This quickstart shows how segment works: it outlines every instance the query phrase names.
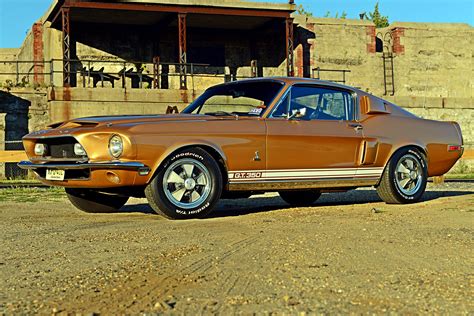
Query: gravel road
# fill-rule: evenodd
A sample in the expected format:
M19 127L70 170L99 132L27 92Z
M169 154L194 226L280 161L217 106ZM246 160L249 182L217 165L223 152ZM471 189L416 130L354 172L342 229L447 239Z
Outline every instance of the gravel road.
M2 249L0 260L0 314L138 314L182 314L317 313L402 313L473 314L474 267L474 182L464 182L430 186L423 202L411 205L394 206L381 203L373 189L362 189L344 193L326 194L311 208L290 208L275 194L255 196L249 199L221 201L212 217L202 220L170 221L152 214L144 199L132 199L120 213L95 215L82 213L71 206L61 191L49 189L0 189L0 238Z

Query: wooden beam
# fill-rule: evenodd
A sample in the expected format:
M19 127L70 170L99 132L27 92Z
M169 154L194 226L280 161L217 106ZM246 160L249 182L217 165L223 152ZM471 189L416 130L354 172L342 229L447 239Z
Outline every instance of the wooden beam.
M26 154L23 150L10 150L6 151L0 150L0 163L11 162L18 162L22 160L28 160L28 158Z
M462 157L460 158L462 159L469 160L473 160L474 158L474 149L465 149L465 150Z

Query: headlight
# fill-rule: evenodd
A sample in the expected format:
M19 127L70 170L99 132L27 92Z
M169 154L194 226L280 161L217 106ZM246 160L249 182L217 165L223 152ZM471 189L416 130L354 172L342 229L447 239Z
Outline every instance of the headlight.
M109 152L113 157L118 158L122 155L123 149L123 142L121 137L117 135L115 135L111 137L109 141Z
M75 155L80 156L86 156L86 153L84 149L81 144L77 143L75 143L74 146L74 151Z
M47 148L46 144L38 143L36 145L35 143L34 151L35 155L42 156L46 154L47 150Z

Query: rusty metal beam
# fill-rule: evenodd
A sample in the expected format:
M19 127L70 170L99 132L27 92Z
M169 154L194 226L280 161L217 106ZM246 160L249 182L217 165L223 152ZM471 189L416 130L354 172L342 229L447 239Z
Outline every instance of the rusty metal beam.
M258 61L256 60L251 60L250 66L251 70L251 77L258 77Z
M159 89L160 87L160 69L159 71L160 65L160 58L159 56L155 56L153 59L153 88L155 89Z
M161 12L165 12L197 14L229 15L232 16L249 16L262 17L289 18L292 11L260 9L227 8L205 7L184 6L178 5L164 5L138 4L124 3L102 2L80 2L72 1L66 3L70 7L79 8L102 9L119 10L138 11Z
M180 85L180 89L185 90L187 89L186 71L187 55L186 57L187 52L186 43L186 13L178 13L178 26L179 48L179 65Z
M62 10L60 10L62 9L58 10L54 17L51 20L51 25L54 25L55 23L59 18L62 14Z
M294 41L293 36L294 38L293 29L293 18L288 17L285 21L286 27L285 26L286 32L285 47L286 51L287 67L287 76L292 77L294 76Z
M62 7L61 11L62 13L62 39L63 61L63 86L71 86L71 48L70 43L71 45L70 36L70 11L69 7Z

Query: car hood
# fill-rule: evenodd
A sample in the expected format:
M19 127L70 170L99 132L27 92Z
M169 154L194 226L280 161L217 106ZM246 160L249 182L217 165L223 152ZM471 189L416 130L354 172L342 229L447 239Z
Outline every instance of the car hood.
M186 114L169 114L165 115L127 115L105 116L98 116L79 118L68 121L51 124L47 127L53 128L57 128L92 127L111 124L113 125L122 124L134 124L167 121L188 121L219 120L228 119L235 120L235 118L230 116L218 116L218 117L206 115Z

